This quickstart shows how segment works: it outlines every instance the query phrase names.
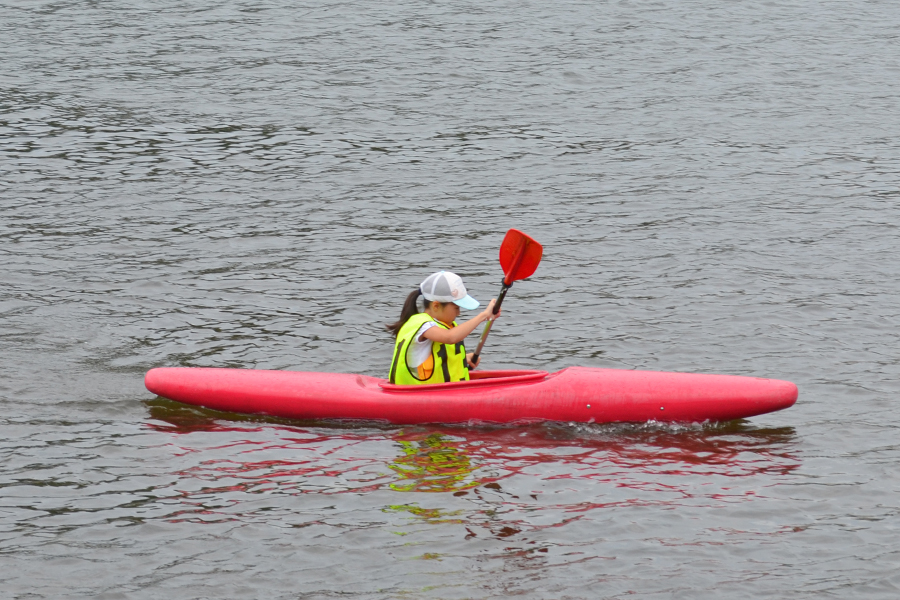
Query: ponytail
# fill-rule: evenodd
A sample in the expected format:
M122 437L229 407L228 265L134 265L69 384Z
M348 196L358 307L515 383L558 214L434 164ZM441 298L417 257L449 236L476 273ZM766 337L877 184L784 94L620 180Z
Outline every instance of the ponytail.
M386 325L386 329L392 333L396 337L402 327L407 321L411 317L419 312L418 310L417 303L418 297L422 294L420 289L417 289L409 294L403 306L399 320L395 323Z

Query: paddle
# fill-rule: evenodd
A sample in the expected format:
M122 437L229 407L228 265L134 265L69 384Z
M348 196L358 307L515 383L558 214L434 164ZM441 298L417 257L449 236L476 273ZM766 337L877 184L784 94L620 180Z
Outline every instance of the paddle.
M498 313L507 292L514 282L529 277L534 273L540 262L543 250L541 245L529 236L516 229L509 229L500 247L499 256L500 263L504 273L503 286L492 311L494 315ZM476 364L478 360L493 323L493 318L485 326L479 343L471 359L471 364Z

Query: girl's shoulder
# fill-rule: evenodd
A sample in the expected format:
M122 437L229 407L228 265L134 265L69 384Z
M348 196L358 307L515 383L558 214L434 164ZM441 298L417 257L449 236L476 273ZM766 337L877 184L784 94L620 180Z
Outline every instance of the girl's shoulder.
M421 328L425 324L430 323L436 323L436 321L429 315L425 313L417 313L411 316L410 316L401 328L401 332L406 331L409 336L415 331Z

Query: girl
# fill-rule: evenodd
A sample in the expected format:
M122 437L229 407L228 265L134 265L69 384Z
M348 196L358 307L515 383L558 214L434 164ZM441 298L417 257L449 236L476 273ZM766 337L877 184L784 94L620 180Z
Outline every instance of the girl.
M472 310L478 308L480 303L469 295L460 277L451 272L441 271L431 275L422 282L418 289L409 294L404 304L399 321L386 327L397 337L389 377L390 384L422 384L469 380L469 368L474 369L478 364L471 365L472 353L466 354L463 340L482 322L499 317L500 313L493 315L494 299L490 301L486 309L471 319L461 324L455 322L461 309ZM420 295L424 297L425 312L418 313L417 300Z

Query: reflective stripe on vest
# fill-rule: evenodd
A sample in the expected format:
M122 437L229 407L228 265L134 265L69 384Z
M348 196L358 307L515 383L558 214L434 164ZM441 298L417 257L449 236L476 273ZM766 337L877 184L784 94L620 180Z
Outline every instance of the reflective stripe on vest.
M414 342L413 338L424 323L434 321L440 328L451 329L447 325L431 317L426 313L416 313L401 328L398 334L389 376L390 383L401 385L442 383L469 380L469 373L467 368L465 347L463 343L449 344L432 343L432 353L431 360L426 360L425 367L432 361L432 369L409 367L406 358L408 349Z

